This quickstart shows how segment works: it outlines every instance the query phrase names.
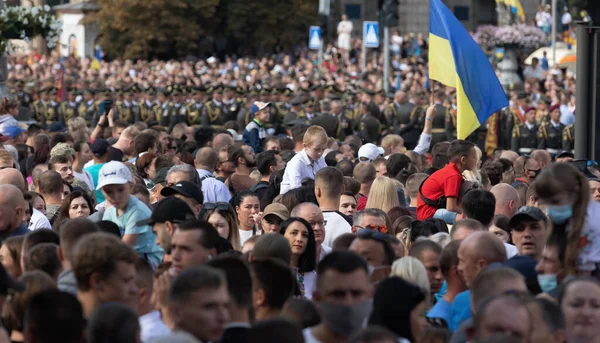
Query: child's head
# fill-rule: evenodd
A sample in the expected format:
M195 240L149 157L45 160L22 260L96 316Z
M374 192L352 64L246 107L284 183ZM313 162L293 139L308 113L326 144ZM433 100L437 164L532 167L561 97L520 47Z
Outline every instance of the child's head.
M123 209L127 206L132 189L132 176L130 170L123 162L112 161L107 163L100 169L97 189L102 191L108 202L118 209Z
M270 106L269 108L270 103L258 102L258 101L253 103L251 110L253 115L255 119L262 123L266 123L269 119L270 111L269 113L270 108Z
M311 159L316 160L320 159L324 152L327 147L328 141L328 137L326 131L320 126L313 125L309 127L304 135L303 140L303 146L307 154Z

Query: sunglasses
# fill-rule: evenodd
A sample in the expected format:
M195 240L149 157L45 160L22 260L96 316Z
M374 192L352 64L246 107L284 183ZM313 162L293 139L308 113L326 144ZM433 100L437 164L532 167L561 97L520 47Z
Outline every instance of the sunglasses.
M362 239L371 239L382 242L388 242L389 244L391 236L388 235L380 232L364 228L357 230L357 237L361 238Z
M356 233L357 231L364 230L368 230L377 232L381 233L386 234L388 233L388 229L387 226L377 226L369 224L363 227L359 226L354 226L351 228L352 232L352 233Z
M217 209L219 210L226 211L230 209L229 204L225 202L218 202L216 203L206 203L203 205L204 209L209 210Z

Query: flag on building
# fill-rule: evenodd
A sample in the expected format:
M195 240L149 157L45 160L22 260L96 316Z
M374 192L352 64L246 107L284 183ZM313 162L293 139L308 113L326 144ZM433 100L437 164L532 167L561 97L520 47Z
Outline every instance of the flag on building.
M525 22L526 18L522 5L520 1L521 0L496 0L497 4L498 3L504 4L509 7L512 13L517 15L521 20L523 22Z
M464 139L486 121L492 114L509 105L506 95L489 61L481 49L460 22L440 0L431 0L430 13L429 56L429 78L445 85L456 88L457 104L457 138Z

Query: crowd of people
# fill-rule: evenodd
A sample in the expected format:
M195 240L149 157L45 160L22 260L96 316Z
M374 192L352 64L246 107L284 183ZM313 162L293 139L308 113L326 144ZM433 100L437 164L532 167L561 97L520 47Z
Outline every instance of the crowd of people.
M375 53L361 74L356 44L346 41L340 51L329 45L321 68L307 51L261 59L102 62L99 70L91 67L91 60L60 59L56 56L9 56L9 83L16 97L0 99L0 287L3 327L0 342L224 342L388 343L397 342L597 342L600 338L600 285L597 281L600 259L600 168L596 162L575 160L572 152L575 90L574 74L557 68L542 68L537 61L524 69L525 92L510 92L511 106L501 111L465 140L456 139L456 98L453 90L427 80L427 43L421 36L397 36L391 80L381 80L381 60ZM388 82L394 92L385 95L382 82ZM32 121L16 121L30 113Z

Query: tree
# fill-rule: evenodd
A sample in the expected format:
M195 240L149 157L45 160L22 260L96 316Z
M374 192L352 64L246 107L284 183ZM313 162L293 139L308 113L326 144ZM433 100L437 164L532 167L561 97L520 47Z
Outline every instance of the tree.
M227 8L226 33L240 41L249 45L262 44L267 46L295 44L300 40L306 40L309 25L318 24L318 0L229 0Z
M187 54L197 54L198 39L203 35L209 33L219 0L126 0L99 0L100 10L85 18L85 22L93 22L98 25L100 32L99 42L109 56L121 58L139 58L148 59L156 57L170 57L183 56Z

